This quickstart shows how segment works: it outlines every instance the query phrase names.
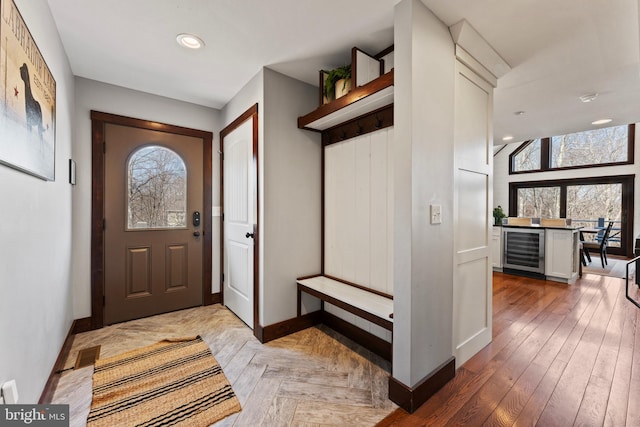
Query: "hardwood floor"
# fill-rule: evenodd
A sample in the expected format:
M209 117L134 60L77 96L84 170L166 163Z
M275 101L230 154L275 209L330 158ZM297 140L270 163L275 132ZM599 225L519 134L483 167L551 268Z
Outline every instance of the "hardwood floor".
M318 426L322 425L351 426L373 426L398 407L388 400L388 387L389 363L324 326L310 328L263 345L253 335L251 330L226 308L217 305L195 308L114 325L98 330L76 335L65 368L74 366L78 350L101 344L100 357L105 358L154 343L165 338L200 335L209 346L231 384L242 406L242 411L218 422L214 426ZM85 426L91 402L93 366L63 373L56 388L52 403L70 404L70 426Z
M570 285L494 273L493 296L493 342L457 370L455 378L411 415L398 408L377 426L531 426L640 426L640 328L635 327L640 320L640 310L625 299L624 279L587 274L574 285ZM638 297L638 288L633 286L632 296Z

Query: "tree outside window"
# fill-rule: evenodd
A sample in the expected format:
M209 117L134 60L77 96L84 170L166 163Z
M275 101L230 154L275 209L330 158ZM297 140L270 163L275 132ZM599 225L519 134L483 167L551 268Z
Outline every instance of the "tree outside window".
M537 139L532 141L522 148L522 150L518 152L513 161L513 170L517 172L528 171L537 171L541 169L541 139Z
M528 141L520 145L510 156L509 174L514 174L578 168L607 166L633 163L635 124L604 128Z
M558 136L551 137L551 168L556 169L565 167L626 162L628 155L628 126L617 126Z
M518 201L518 210L517 216L522 217L551 218L560 218L560 187L531 187L529 188L520 188L517 193Z
M172 150L159 146L146 146L134 152L130 157L128 163L128 213L128 229L186 228L186 165L180 156Z

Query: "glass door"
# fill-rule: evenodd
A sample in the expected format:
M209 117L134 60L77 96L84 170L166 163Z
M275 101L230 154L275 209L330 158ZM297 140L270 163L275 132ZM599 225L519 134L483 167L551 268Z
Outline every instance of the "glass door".
M586 241L599 241L609 221L614 222L609 241L608 246L614 248L620 248L621 244L622 218L622 184L587 184L567 186L567 217L572 218L572 225L582 226L588 229L603 230L598 233L583 233Z

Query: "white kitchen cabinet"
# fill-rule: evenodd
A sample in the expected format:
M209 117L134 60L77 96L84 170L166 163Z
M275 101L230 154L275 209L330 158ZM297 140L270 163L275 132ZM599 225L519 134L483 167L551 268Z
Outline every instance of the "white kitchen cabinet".
M502 226L493 226L492 235L492 263L494 271L502 271L503 265L502 259L503 255L502 234Z
M579 231L576 229L561 229L547 228L545 235L545 274L548 280L560 281L567 283L574 283L578 277L579 261Z

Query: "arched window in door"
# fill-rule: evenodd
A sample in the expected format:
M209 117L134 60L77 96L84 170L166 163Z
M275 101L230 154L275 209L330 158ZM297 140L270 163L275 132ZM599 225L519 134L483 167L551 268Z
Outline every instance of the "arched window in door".
M154 229L183 228L187 227L186 218L187 171L184 160L174 151L158 145L148 145L134 151L129 157L127 167L127 226L127 230Z

